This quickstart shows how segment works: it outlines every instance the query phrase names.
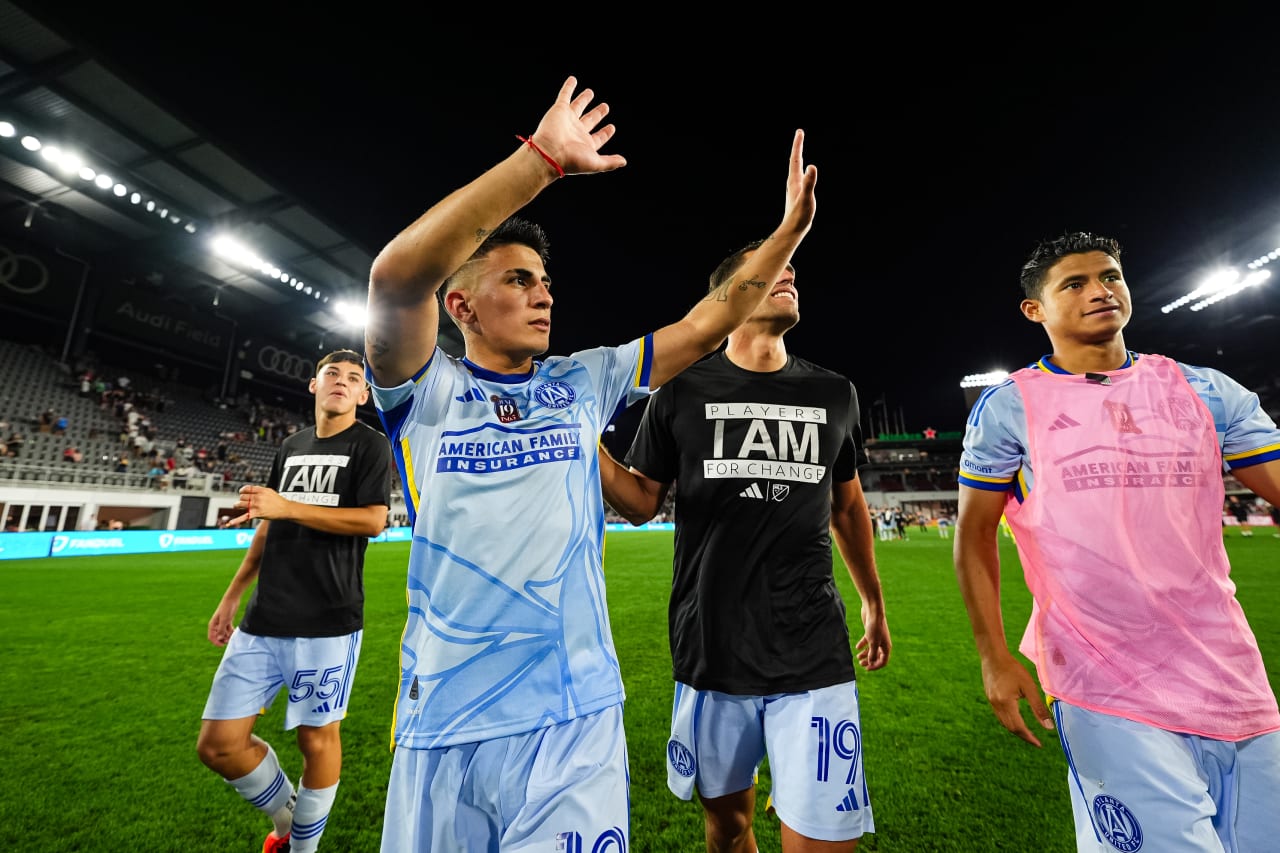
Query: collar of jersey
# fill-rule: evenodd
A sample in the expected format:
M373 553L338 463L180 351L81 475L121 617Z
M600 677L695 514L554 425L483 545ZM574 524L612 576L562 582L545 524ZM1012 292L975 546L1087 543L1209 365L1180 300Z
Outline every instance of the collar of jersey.
M541 362L534 360L529 371L516 374L508 374L496 372L482 367L472 362L464 356L462 362L475 377L487 381L509 384L517 384L525 382L532 378L540 368Z
M1047 354L1029 366L1035 369L1050 373L1065 375L1071 375L1070 371L1068 371L1054 364L1050 360L1051 354ZM1130 368L1140 356L1132 351L1127 351L1125 362L1117 369L1121 370Z

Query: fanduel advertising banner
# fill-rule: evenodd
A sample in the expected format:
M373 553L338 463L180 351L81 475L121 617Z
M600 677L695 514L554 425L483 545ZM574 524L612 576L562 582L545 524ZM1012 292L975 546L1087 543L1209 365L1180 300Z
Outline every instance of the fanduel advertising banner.
M0 560L12 559L168 552L183 552L209 550L246 549L254 536L254 529L229 530L117 531L100 531L49 533L0 533ZM370 542L408 542L413 537L410 527L387 528Z
M189 305L159 298L153 292L117 284L107 288L98 306L96 321L98 329L157 346L165 350L184 353L211 364L222 364L231 341L234 328L232 323L207 313L199 313Z
M131 554L170 551L176 552L185 551L247 548L254 534L252 530L147 531L98 531L58 533L53 535L49 556L62 557L111 554Z

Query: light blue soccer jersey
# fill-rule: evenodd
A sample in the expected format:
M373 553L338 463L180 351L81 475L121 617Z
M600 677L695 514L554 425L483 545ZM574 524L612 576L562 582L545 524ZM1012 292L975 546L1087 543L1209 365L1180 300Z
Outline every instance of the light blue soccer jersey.
M619 411L647 396L653 341L649 335L620 347L597 348L535 363L531 374L499 375L437 349L422 371L397 388L373 388L373 398L395 453L413 525L407 585L408 615L401 647L401 680L397 700L394 742L398 747L433 748L506 736L558 723L623 702L623 689L607 611L602 561L604 514L597 453L600 434Z
M1027 423L1021 394L1012 378L984 390L968 416L959 473L959 483L973 488L998 491L1012 490L1014 498L1021 502L1030 493L1034 482L1028 451ZM1178 366L1192 388L1212 413L1225 468L1233 470L1280 458L1280 434L1274 422L1261 406L1257 395L1217 369L1187 365L1179 362ZM1068 373L1050 361L1048 354L1027 367L1051 373ZM1129 367L1142 355L1130 352L1121 370ZM1053 423L1050 428L1070 428L1075 425L1069 419Z

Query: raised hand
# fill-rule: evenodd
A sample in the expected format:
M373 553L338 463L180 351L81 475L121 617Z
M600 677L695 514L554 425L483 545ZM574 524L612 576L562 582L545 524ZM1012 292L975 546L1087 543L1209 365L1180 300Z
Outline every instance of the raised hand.
M816 212L816 194L817 168L813 165L805 166L803 154L804 134L803 129L797 129L793 138L786 189L786 201L782 223L782 228L803 234L807 233L814 219Z
M613 136L617 129L612 123L596 127L609 113L608 103L602 102L587 110L595 94L589 87L574 95L577 84L576 78L571 76L566 79L552 107L545 113L531 138L540 149L556 161L566 174L585 174L611 171L626 165L625 157L615 154L599 154L600 150Z

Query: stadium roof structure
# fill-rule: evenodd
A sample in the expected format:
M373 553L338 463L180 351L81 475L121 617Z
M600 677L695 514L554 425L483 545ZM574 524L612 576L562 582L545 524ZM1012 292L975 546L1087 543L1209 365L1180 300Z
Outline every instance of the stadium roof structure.
M177 108L162 106L57 33L40 15L8 0L0 0L0 234L27 235L76 255L127 257L151 286L196 306L267 328L304 350L361 345L361 330L344 322L335 309L340 301L363 309L372 254L262 174L254 172L185 120ZM217 234L234 241L240 248L219 254L210 244ZM21 138L29 135L42 142L40 149L25 148Z

